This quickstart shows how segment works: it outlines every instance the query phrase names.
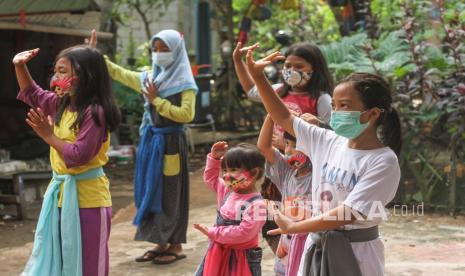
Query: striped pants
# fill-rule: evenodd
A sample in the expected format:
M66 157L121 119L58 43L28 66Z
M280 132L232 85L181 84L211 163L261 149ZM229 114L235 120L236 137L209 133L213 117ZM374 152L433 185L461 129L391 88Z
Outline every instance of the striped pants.
M80 215L82 246L82 254L83 276L105 276L109 275L109 254L108 243L111 226L112 207L102 207L100 208L79 208Z

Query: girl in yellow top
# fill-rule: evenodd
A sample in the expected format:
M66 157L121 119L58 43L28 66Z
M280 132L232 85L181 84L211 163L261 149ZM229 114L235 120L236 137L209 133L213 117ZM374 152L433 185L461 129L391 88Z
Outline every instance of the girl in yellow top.
M115 129L120 123L120 113L111 90L110 78L102 55L93 48L83 45L65 49L56 57L54 75L52 79L52 88L56 93L44 90L35 83L29 73L26 64L31 59L38 54L39 49L27 51L17 54L13 60L20 89L18 99L33 107L28 114L27 122L41 138L51 146L50 157L54 175L45 195L36 231L33 253L24 271L24 275L108 275L109 268L108 241L111 223L111 199L108 180L102 168L108 161L106 154L110 141L109 132Z
M137 153L135 176L135 202L137 211L134 222L138 227L135 239L141 241L147 241L157 244L154 248L146 252L140 257L135 260L139 262L151 261L156 264L168 264L183 258L181 243L185 243L188 220L189 192L189 177L187 160L188 148L183 125L193 120L195 113L195 95L198 89L191 71L187 53L182 35L174 30L164 30L155 35L152 39L150 44L152 48L152 71L144 72L135 72L127 70L113 63L107 59L107 65L112 78L139 92L143 93L145 101L144 108L144 113L140 130L141 137ZM88 44L96 46L96 36L94 30Z

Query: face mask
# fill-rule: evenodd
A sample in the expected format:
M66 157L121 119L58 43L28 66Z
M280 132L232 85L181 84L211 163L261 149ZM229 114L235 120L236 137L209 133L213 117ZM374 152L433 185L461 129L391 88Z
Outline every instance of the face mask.
M156 65L161 66L159 67L165 68L169 66L174 60L172 52L152 52L152 62Z
M369 123L364 124L360 123L360 116L365 112L355 111L332 111L331 114L330 125L334 132L339 135L345 137L349 139L354 139L360 135L369 125Z
M304 167L305 166L310 164L310 160L309 159L305 154L301 153L296 153L298 154L288 155L286 157L286 161L293 169L298 170Z
M290 69L283 69L282 74L283 78L286 83L291 86L302 86L306 85L311 78L313 72L303 72Z
M62 97L66 95L70 95L71 96L75 94L74 88L73 85L75 80L77 80L77 77L73 76L74 77L65 77L60 79L54 75L51 80L50 89L56 93L58 97Z
M235 192L249 187L254 184L254 179L250 174L250 172L246 171L242 171L238 172L230 172L223 174L223 178L225 182L225 186L231 189Z

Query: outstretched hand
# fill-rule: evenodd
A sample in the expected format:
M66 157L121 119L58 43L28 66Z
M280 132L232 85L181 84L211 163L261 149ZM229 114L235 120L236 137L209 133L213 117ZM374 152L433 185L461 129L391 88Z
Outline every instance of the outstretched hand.
M205 235L208 236L208 228L200 224L193 224L193 227Z
M25 64L30 60L36 56L39 52L40 49L38 48L34 49L21 52L15 55L13 59L13 64L17 65L21 65Z
M228 145L226 141L219 141L214 144L211 149L211 156L216 159L221 159L227 151Z
M260 47L259 43L256 43L250 46L245 47L241 47L243 46L241 42L238 42L233 52L233 60L236 64L236 62L240 62L243 56L250 50L254 50Z
M256 61L254 61L253 56L253 49L250 49L247 51L246 62L249 72L253 78L258 77L259 77L264 74L263 73L264 68L269 65L276 61L285 59L285 56L282 55L281 52L277 51L267 56L266 57Z
M86 44L93 48L96 48L97 44L97 34L95 29L94 28L91 32L91 34L89 38L85 38L85 44Z
M53 121L51 117L52 116L46 116L40 108L35 109L31 108L27 115L27 117L26 121L32 128L41 138L45 140L52 135L53 135Z
M268 205L268 212L272 214L273 214L273 218L275 222L278 226L279 228L271 230L268 231L267 234L270 235L286 234L289 233L289 229L290 227L294 222L289 218L279 211L277 207L273 202L272 205Z

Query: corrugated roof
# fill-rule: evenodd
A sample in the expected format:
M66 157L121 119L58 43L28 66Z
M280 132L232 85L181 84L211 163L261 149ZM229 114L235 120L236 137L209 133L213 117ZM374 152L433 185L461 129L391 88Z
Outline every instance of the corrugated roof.
M0 15L8 15L19 14L21 10L25 10L26 14L37 13L44 13L67 12L92 11L98 11L99 9L98 5L92 0L0 0Z
M100 24L100 15L99 8L93 0L4 0L0 0L0 29L26 30L38 32L54 33L81 36L85 37L90 35L90 29L97 29ZM99 37L106 38L111 38L114 34L103 32L99 32ZM25 14L21 15L21 10L24 10Z

